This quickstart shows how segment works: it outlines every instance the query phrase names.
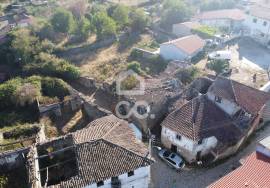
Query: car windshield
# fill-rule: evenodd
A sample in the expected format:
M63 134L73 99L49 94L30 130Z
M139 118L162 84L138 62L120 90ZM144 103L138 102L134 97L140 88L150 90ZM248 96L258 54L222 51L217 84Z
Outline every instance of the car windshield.
M176 155L173 153L171 154L171 158L175 158Z
M168 156L172 153L171 152L167 151L165 151L163 155L165 157L170 157Z
M168 158L165 159L169 161L167 162L169 162L174 165L176 165L176 163L172 160Z

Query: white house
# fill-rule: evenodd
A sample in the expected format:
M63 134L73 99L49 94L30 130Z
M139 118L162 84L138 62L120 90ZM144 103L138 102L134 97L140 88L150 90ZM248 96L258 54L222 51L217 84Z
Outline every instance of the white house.
M182 37L190 35L192 35L192 30L200 27L202 25L198 22L185 22L181 23L175 24L173 26L172 33L178 37Z
M245 21L244 24L248 34L253 38L259 42L265 45L269 46L270 44L270 2L268 1L259 1L250 6L247 11L247 16Z
M201 24L213 27L222 28L227 28L230 30L236 30L241 28L243 23L245 19L245 15L243 11L238 9L225 9L221 10L209 11L203 12L195 17Z
M172 41L167 42L160 45L160 54L164 59L169 60L181 60L179 61L185 60L189 60L193 57L197 55L198 53L202 51L205 45L205 41L198 36L196 35L191 35L189 36L188 36L176 39Z
M269 121L269 115L264 112L270 100L270 94L255 89L234 81L219 76L209 88L207 94L198 96L174 111L168 115L162 123L161 141L165 147L179 153L190 163L200 160L210 159L215 160L223 158L236 152L249 135L264 121Z

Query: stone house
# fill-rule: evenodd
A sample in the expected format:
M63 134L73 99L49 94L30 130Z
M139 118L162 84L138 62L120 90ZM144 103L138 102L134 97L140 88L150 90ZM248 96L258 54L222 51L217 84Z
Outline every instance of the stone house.
M132 129L128 126L128 122L121 120L113 115L109 115L92 121L87 127L78 131L47 142L38 144L34 152L33 157L29 158L31 181L32 186L37 188L42 187L55 188L59 187L72 188L76 187L81 188L85 187L90 188L95 188L99 187L104 188L131 188L147 188L150 174L150 166L153 162L149 157L148 148L136 138L135 134Z
M206 159L214 161L223 158L236 152L243 143L253 132L261 124L266 120L262 119L264 110L270 99L270 94L255 89L234 81L219 76L209 88L207 93L199 96L191 100L168 115L161 125L162 126L161 139L162 143L165 147L181 154L190 163Z
M247 9L247 15L244 23L245 29L250 36L257 41L265 45L270 46L270 2L265 0L258 0Z
M221 10L207 11L201 13L195 17L196 20L203 25L206 25L212 27L222 28L226 28L230 30L238 30L242 28L243 23L245 19L245 14L242 10L236 9L225 9Z

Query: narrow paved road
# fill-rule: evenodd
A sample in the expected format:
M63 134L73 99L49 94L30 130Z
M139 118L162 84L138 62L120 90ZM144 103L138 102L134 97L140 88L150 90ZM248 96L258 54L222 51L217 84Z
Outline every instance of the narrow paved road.
M155 157L156 163L151 166L151 183L150 181L151 188L204 188L221 177L227 174L240 165L239 160L245 157L254 151L256 147L257 142L270 135L270 123L262 129L256 132L251 138L251 143L241 150L237 155L233 156L222 163L214 167L210 168L202 168L187 170L182 171L178 173L169 167L162 161L157 157L157 152L153 151L154 159Z

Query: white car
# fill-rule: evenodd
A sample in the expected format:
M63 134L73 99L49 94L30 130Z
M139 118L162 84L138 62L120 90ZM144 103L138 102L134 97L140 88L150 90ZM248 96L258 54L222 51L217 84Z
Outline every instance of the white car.
M232 55L231 51L217 51L213 52L208 55L208 59L213 60L226 60L230 61L232 59Z
M158 154L160 158L169 164L169 165L177 170L181 170L183 167L184 169L185 163L181 156L175 153L165 149L161 149L163 150L160 150Z

